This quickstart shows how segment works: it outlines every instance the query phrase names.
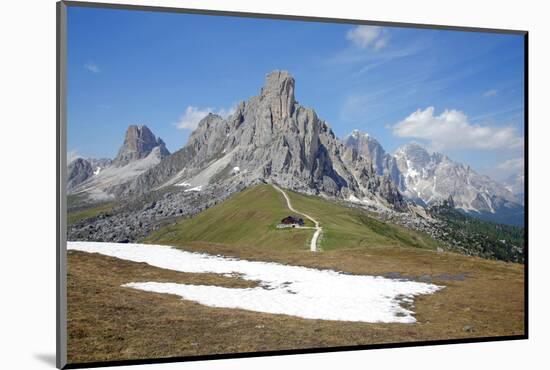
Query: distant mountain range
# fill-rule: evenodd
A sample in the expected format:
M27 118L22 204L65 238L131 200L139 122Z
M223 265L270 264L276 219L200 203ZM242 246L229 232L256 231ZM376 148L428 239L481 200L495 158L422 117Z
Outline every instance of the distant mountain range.
M144 172L160 163L162 159L170 155L163 141L155 136L147 126L130 125L127 129L124 142L115 158L111 159L77 158L68 164L68 178L67 189L69 194L79 194L84 195L93 201L99 201L114 198L113 191L119 186L134 179Z
M520 200L521 200L522 204L524 203L525 188L524 177L523 173L513 175L509 176L503 183L506 188Z
M377 173L389 175L404 197L418 204L425 206L430 206L452 198L452 202L456 208L474 216L492 221L519 225L523 224L523 201L521 192L513 193L511 188L488 177L475 172L470 166L455 162L441 153L430 153L418 143L409 143L397 149L393 155L387 154L378 141L368 134L355 130L345 138L344 142L362 155L370 158ZM516 181L515 186L516 191L523 188Z
M230 192L261 182L275 183L283 187L305 193L337 198L366 206L403 211L408 209L408 201L427 206L451 198L456 208L473 215L501 222L521 224L523 220L522 198L512 193L511 188L476 173L469 166L454 162L444 155L437 153L430 154L418 144L411 143L400 148L393 155L387 154L377 140L365 133L356 130L342 140L338 139L326 122L318 118L314 110L300 105L295 98L295 79L286 71L275 71L267 75L265 84L258 95L239 103L234 113L225 119L212 113L202 119L184 147L170 155L161 139L156 137L146 126L130 126L118 155L112 160L77 159L69 164L68 188L69 194L81 194L95 200L117 197L133 197L155 190L177 186L192 191L198 191L213 184L220 185ZM517 184L515 190L521 190Z

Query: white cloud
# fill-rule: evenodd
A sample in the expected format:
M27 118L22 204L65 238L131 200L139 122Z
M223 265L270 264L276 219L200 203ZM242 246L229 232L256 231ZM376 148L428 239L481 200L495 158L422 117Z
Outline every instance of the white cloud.
M85 69L93 73L99 73L100 71L100 69L98 65L92 62L89 62L84 65L84 67Z
M222 108L217 110L209 107L205 108L200 108L192 106L188 106L184 113L176 124L177 128L182 129L194 130L202 119L210 113L213 113L225 118L234 113L235 109L234 107L228 109Z
M349 40L355 45L361 48L372 48L375 50L380 50L386 46L389 40L389 36L385 29L381 27L377 26L371 26L361 25L355 27L347 32L346 37Z
M387 45L388 39L389 38L380 38L382 39L378 39L374 44L374 49L377 50L381 49Z
M516 158L507 160L499 164L497 167L501 170L513 172L517 172L522 173L524 170L524 158L522 157L520 158Z
M490 98L490 97L494 97L498 95L498 90L495 89L491 89L483 93L483 97Z
M446 110L438 116L434 115L434 107L429 107L424 110L420 109L410 115L402 121L392 126L393 132L396 136L403 137L410 137L429 141L432 150L453 149L510 149L523 147L524 139L518 135L515 128L509 126L505 127L498 127L484 126L470 123L466 114L457 110Z
M484 172L491 177L498 180L507 185L508 190L512 191L512 193L517 193L521 192L513 189L519 186L523 187L522 183L524 174L524 157L518 157L499 162L497 161L493 166L486 168ZM520 183L516 184L519 179Z

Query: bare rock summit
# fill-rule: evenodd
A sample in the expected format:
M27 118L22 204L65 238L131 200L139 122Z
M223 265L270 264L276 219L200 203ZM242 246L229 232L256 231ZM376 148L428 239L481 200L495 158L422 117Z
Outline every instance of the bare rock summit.
M161 138L156 137L146 125L132 125L127 128L124 142L117 155L113 161L113 165L120 167L125 165L133 161L145 158L157 147L159 147L159 153L162 159L170 154Z

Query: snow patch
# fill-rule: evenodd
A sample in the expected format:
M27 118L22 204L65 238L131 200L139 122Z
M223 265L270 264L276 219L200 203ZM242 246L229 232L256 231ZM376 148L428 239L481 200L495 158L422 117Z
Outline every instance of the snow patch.
M384 205L382 201L365 197L362 199L360 199L353 195L349 195L348 199L346 199L350 202L358 204L363 204L361 205L373 207L377 209L381 209L388 210L388 208Z
M174 185L177 186L184 187L188 187L192 185L188 182L184 181L181 182Z
M176 271L196 273L236 274L243 279L260 282L258 287L242 289L213 286L151 282L130 282L122 286L145 291L178 295L184 299L194 301L204 305L214 307L235 308L274 314L284 314L309 319L334 320L364 322L415 323L414 312L402 306L404 302L411 303L415 296L434 293L444 287L426 283L393 279L376 276L351 275L331 270L325 270L267 262L258 262L184 251L167 246L155 245L90 242L68 242L67 249L101 254L126 260L146 263L152 266Z
M98 175L100 173L101 169L102 168L98 166L93 172L93 175Z
M202 189L202 185L201 185L188 189L184 190L184 192L200 192Z
M419 176L420 174L416 169L412 167L411 163L408 159L407 161L406 159L407 169L406 175L411 178L416 180Z

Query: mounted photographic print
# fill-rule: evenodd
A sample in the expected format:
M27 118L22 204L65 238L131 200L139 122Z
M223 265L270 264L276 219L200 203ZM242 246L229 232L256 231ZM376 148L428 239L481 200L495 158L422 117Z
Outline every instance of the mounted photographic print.
M60 2L58 12L58 367L81 367L363 349L527 338L527 189L527 32L182 9L89 3Z

